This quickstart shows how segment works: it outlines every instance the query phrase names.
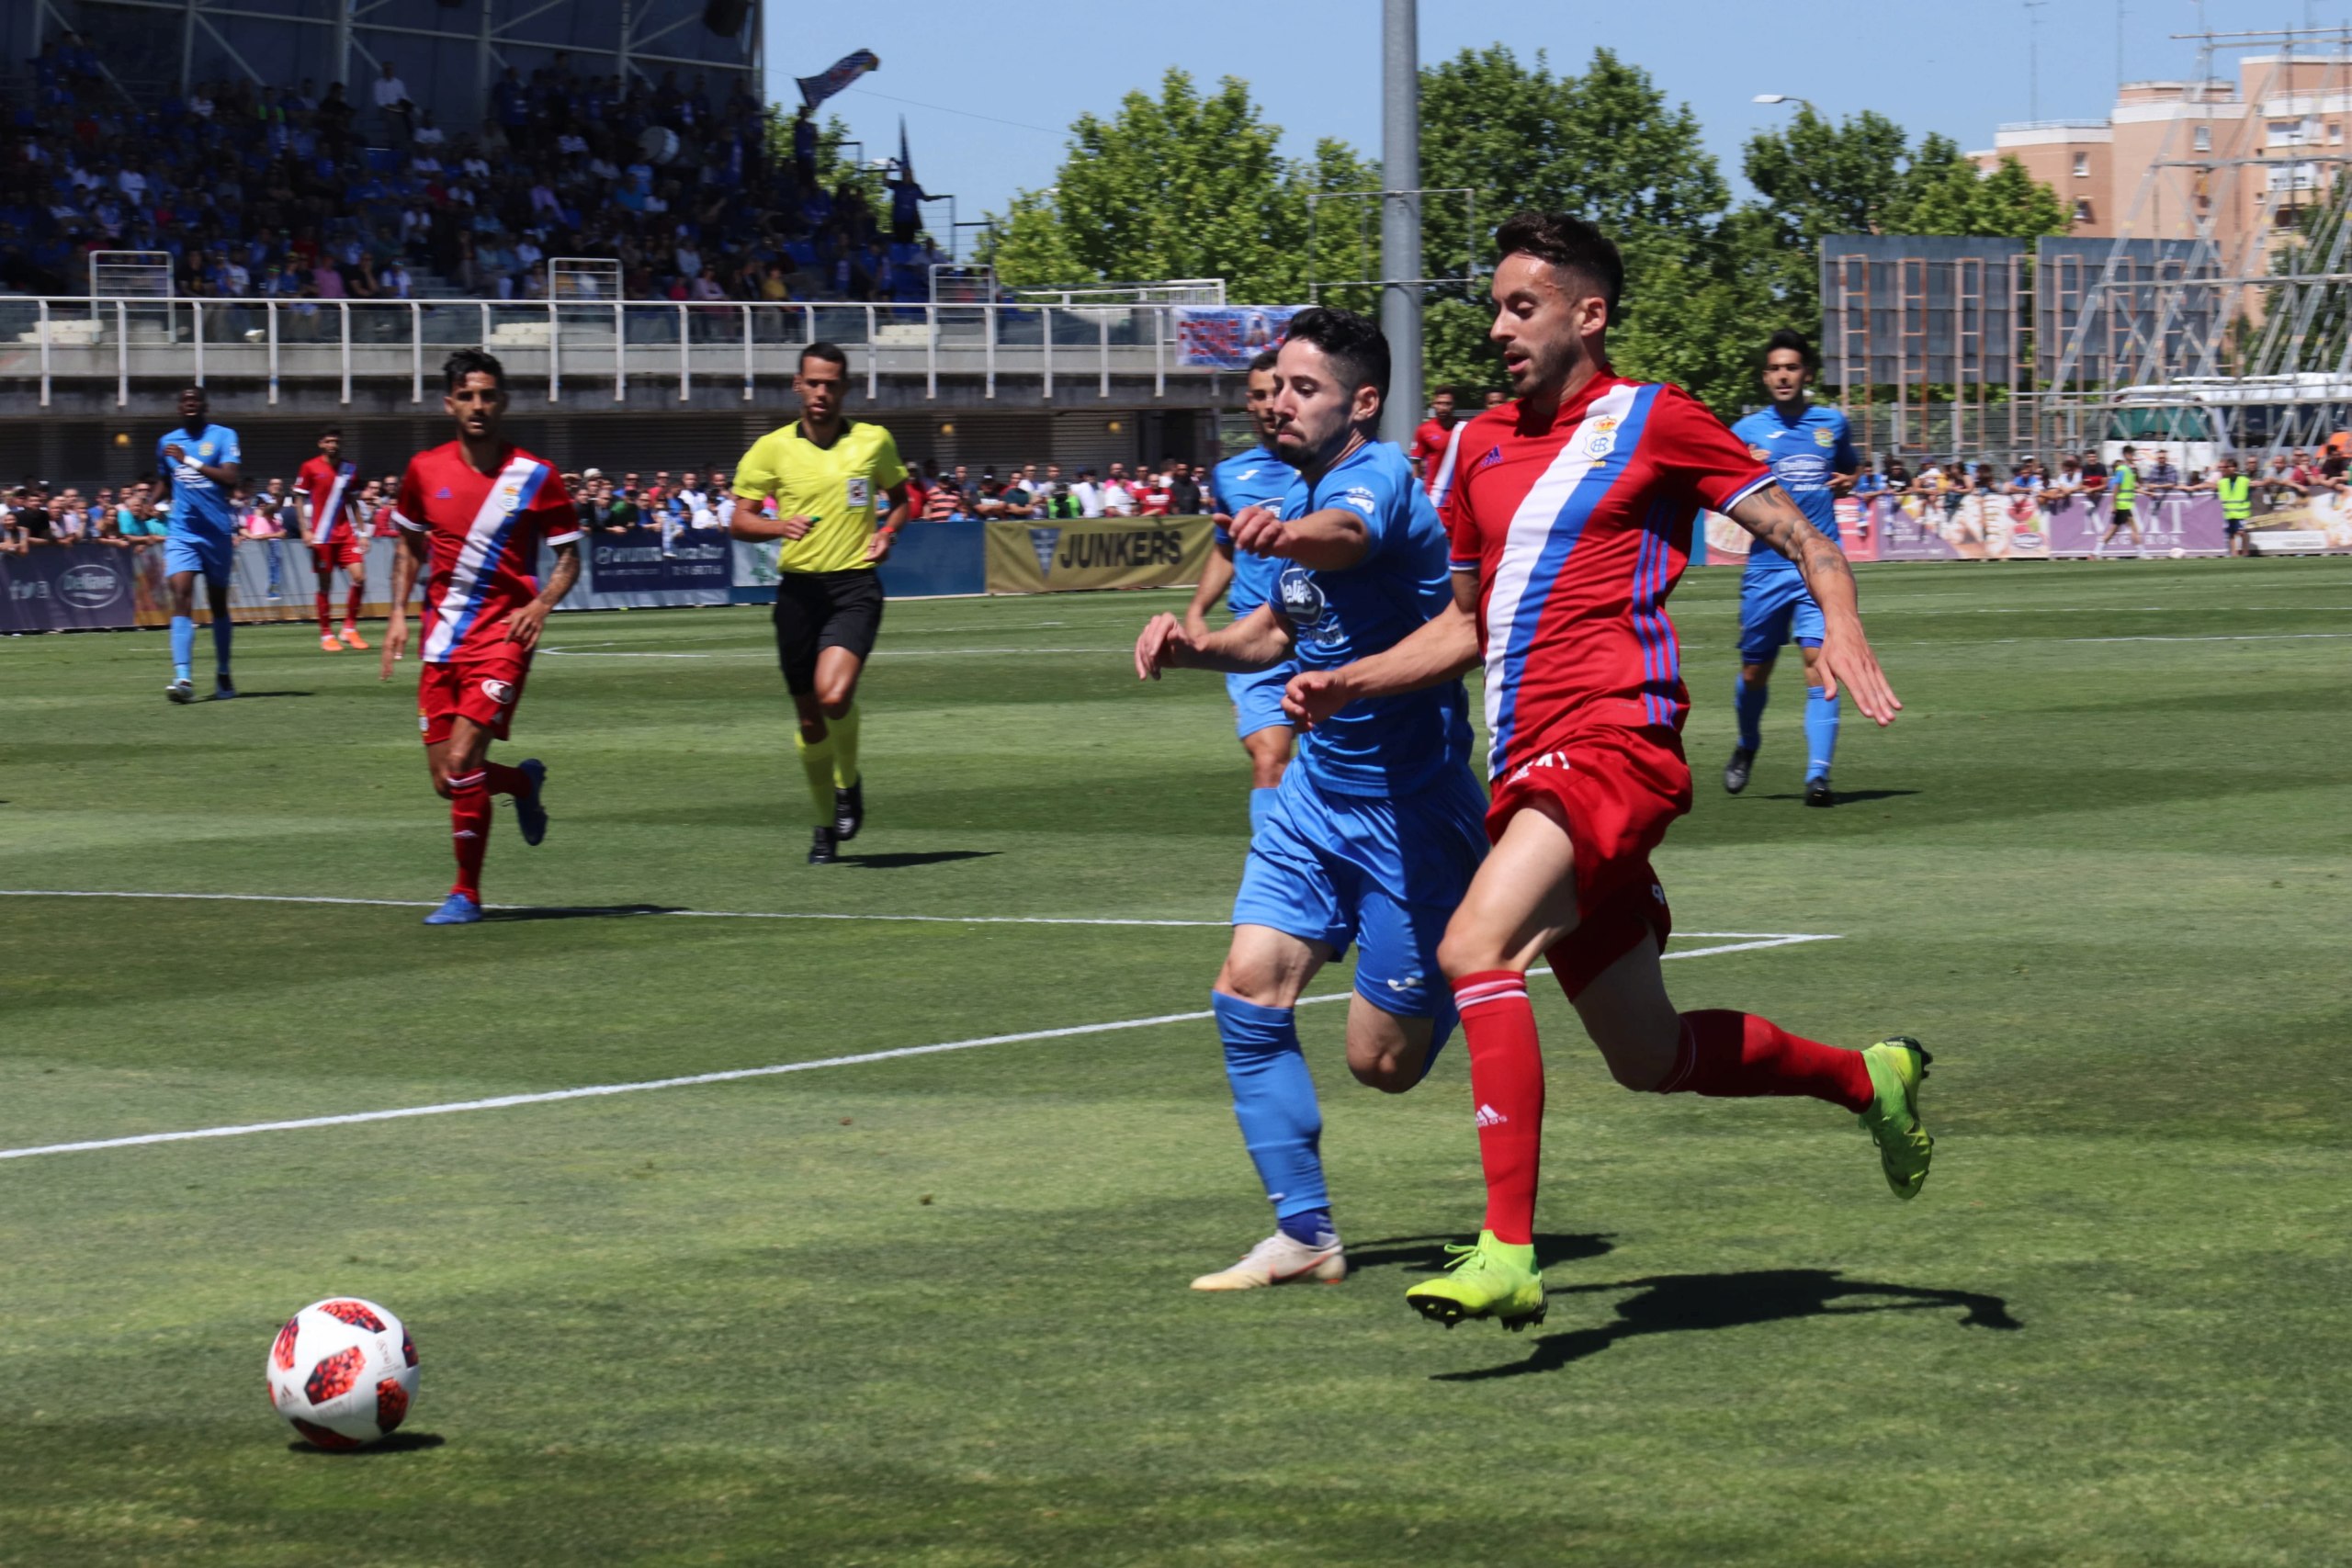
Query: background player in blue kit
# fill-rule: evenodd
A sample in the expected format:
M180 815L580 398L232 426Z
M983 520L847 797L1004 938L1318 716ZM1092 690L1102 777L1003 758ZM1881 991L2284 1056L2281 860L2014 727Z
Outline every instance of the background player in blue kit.
M194 639L193 601L195 579L201 573L206 582L216 656L216 700L236 695L231 676L232 623L229 607L229 581L235 538L232 496L241 480L241 455L236 432L209 423L208 396L200 387L185 388L178 400L182 425L158 441L157 466L169 507L164 558L173 606L170 631L175 676L166 691L171 702L185 704L195 700L190 671Z
M1259 818L1233 915L1233 939L1211 996L1243 1139L1276 1213L1277 1230L1232 1267L1194 1280L1198 1291L1243 1290L1305 1279L1337 1281L1346 1271L1319 1157L1320 1112L1293 1013L1306 986L1322 965L1360 946L1347 1030L1348 1066L1359 1080L1393 1093L1419 1083L1456 1021L1435 948L1485 852L1485 795L1469 771L1472 739L1464 691L1457 680L1347 707L1308 732ZM1136 641L1137 673L1152 679L1170 667L1255 671L1294 658L1304 670L1335 668L1394 646L1453 603L1448 543L1434 509L1399 451L1371 438L1390 377L1389 345L1374 322L1350 312L1313 308L1295 316L1276 366L1276 447L1296 474L1278 510L1253 506L1232 518L1236 557L1265 557L1278 568L1273 599L1227 627L1196 639L1174 615L1155 616Z
M1252 506L1275 506L1298 476L1276 451L1274 410L1277 351L1269 348L1253 358L1249 371L1246 407L1261 436L1258 446L1218 462L1210 477L1210 504L1219 518L1214 549L1183 621L1187 635L1196 643L1209 636L1205 612L1224 594L1233 622L1239 622L1272 597L1280 561L1266 556L1236 554L1229 531L1230 521ZM1253 831L1291 760L1295 735L1281 705L1283 691L1296 664L1288 659L1266 670L1227 675L1227 690L1236 710L1238 736L1252 764L1251 818Z
M1741 595L1740 671L1734 699L1739 739L1723 776L1725 789L1736 795L1747 786L1760 741L1760 721L1768 698L1768 682L1781 648L1793 637L1803 651L1807 694L1804 722L1808 754L1804 799L1807 806L1826 807L1836 804L1829 779L1838 726L1838 701L1825 694L1817 669L1824 621L1795 562L1773 550L1757 549L1749 553ZM1786 329L1774 333L1767 346L1761 377L1771 403L1730 427L1799 505L1810 524L1835 544L1839 538L1834 499L1852 487L1860 466L1842 412L1809 403L1805 389L1818 366L1810 344L1799 333Z

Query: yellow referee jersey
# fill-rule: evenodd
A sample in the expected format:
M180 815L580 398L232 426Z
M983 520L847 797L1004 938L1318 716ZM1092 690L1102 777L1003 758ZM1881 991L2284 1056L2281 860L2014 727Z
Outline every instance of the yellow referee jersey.
M891 434L877 424L845 418L842 434L829 449L808 441L798 420L761 437L736 466L732 489L740 500L755 502L774 496L779 516L808 515L818 521L803 538L780 542L778 571L810 573L871 569L865 555L878 516L888 510L888 491L907 479Z

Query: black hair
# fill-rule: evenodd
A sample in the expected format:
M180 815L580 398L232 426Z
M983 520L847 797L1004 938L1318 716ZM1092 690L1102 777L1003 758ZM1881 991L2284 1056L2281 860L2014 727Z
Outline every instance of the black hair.
M1371 319L1346 310L1312 306L1296 313L1289 322L1285 342L1303 342L1321 349L1351 394L1355 389L1370 384L1384 403L1388 393L1391 372L1391 350L1383 332Z
M1279 349L1269 348L1261 351L1251 359L1248 367L1249 372L1272 371L1279 358Z
M808 360L814 359L834 366L846 376L848 362L845 350L830 341L817 341L809 344L801 351L798 363L805 365Z
M502 363L493 355L481 348L463 348L452 353L444 363L445 391L454 394L470 375L484 374L493 378L503 391L505 374Z
M1528 210L1513 215L1497 230L1495 239L1498 258L1521 253L1575 273L1604 299L1612 322L1616 315L1624 280L1624 264L1616 245L1591 222L1569 213Z
M319 433L318 439L323 439L330 436L340 438L343 434L340 424L330 424L322 428Z
M1792 328L1782 328L1773 333L1765 344L1762 358L1767 362L1773 352L1787 350L1797 353L1804 367L1807 371L1818 372L1820 360L1808 339L1801 333Z

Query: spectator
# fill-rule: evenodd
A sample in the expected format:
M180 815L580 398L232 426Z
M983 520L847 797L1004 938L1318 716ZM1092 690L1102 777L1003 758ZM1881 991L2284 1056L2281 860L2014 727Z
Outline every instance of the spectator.
M1137 505L1135 491L1123 463L1114 462L1110 465L1108 476L1102 487L1102 515L1121 517L1136 515Z
M1103 488L1096 482L1095 470L1091 467L1081 467L1078 471L1078 479L1070 488L1070 496L1077 517L1091 518L1103 516Z
M1134 487L1136 513L1139 516L1170 516L1172 505L1172 486L1165 475L1154 473L1148 468L1138 474Z
M383 130L396 146L405 146L411 141L412 118L414 108L404 83L397 74L394 62L388 59L382 62L379 78L372 85L373 100Z
M1170 510L1172 514L1182 516L1203 515L1203 491L1188 463L1170 457L1166 464L1170 491Z

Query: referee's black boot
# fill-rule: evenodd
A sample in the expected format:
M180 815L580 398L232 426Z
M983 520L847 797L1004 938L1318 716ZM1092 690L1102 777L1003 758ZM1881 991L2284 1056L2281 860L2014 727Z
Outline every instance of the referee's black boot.
M836 850L836 833L833 828L820 825L814 829L811 845L808 854L808 863L811 864L826 864L838 863L840 859Z
M855 837L862 827L863 816L862 780L845 788L837 788L835 792L835 810L834 835L837 842L847 842Z

